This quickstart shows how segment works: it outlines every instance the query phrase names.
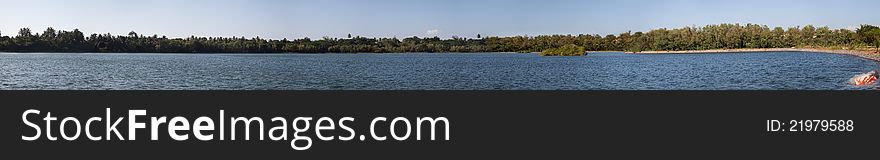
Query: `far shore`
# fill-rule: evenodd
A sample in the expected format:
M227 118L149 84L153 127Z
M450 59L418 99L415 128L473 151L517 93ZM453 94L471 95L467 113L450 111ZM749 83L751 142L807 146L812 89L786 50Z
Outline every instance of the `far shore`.
M758 52L815 52L828 53L849 55L856 56L880 62L880 53L874 50L852 50L830 49L803 48L802 48L757 48L753 49L724 49L702 50L671 51L652 51L630 52L624 52L630 54L696 54L719 53L735 53Z

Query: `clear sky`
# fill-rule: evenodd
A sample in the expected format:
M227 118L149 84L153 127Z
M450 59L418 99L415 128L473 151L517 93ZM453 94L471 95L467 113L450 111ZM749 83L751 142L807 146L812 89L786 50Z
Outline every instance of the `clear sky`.
M861 24L880 24L880 0L2 0L0 4L0 31L4 35L15 35L20 27L30 27L36 32L41 32L51 26L57 29L70 30L77 28L86 33L110 33L121 35L133 31L146 35L159 34L171 37L206 36L238 36L272 38L297 38L343 37L348 34L372 37L440 36L445 38L455 35L462 37L474 37L478 34L497 36L555 34L615 34L628 31L644 31L654 28L673 28L723 23L754 23L786 27L810 24L835 28L852 28Z

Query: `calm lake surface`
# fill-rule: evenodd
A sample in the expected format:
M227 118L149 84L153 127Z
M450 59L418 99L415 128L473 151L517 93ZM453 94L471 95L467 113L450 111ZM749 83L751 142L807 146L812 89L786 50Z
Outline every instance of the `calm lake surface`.
M592 54L582 57L541 57L535 54L490 53L450 54L322 54L318 55L298 54L108 54L6 53L0 54L0 89L12 90L25 89L49 90L64 89L113 90L147 89L176 90L400 90L646 90L815 90L859 90L880 88L876 85L858 87L850 84L848 80L857 74L880 69L877 62L846 55L801 52L637 55L609 52Z

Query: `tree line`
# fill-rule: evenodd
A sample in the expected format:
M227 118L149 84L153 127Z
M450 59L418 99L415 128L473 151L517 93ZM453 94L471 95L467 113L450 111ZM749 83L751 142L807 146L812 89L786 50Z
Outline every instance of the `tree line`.
M719 24L700 27L687 27L672 29L661 28L645 32L627 32L615 35L611 34L603 36L597 34L494 37L463 38L459 37L444 39L436 37L378 38L370 38L350 35L346 38L333 38L325 37L316 41L309 38L273 40L269 39L237 37L203 37L171 38L155 35L141 35L132 31L126 35L94 34L87 36L77 29L70 31L61 31L49 28L42 32L34 34L29 28L21 28L15 37L5 36L0 31L0 52L80 52L151 53L391 53L414 52L537 52L569 45L576 45L590 51L612 51L689 50L756 48L827 47L852 48L870 46L880 46L880 28L872 25L863 25L854 31L846 29L832 29L825 27L808 26L784 28L780 27L770 28L765 25L749 24Z

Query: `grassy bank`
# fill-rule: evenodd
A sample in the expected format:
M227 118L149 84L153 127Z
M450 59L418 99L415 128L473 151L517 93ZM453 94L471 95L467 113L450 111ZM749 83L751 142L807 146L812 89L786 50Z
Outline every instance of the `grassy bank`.
M586 49L583 47L577 45L571 44L557 48L549 49L545 50L540 53L541 56L584 56L586 53Z

